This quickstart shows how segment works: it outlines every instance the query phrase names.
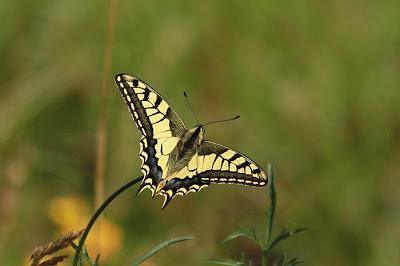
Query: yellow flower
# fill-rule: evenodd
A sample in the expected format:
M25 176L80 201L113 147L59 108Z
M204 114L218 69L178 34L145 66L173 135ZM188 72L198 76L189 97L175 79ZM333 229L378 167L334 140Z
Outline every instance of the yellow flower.
M85 227L90 217L90 214L87 202L81 197L74 195L59 197L53 198L50 202L48 210L48 215L51 221L57 225L60 233L64 233L73 229L81 229ZM85 242L87 248L89 253L94 260L99 253L102 261L105 261L121 248L123 232L120 227L104 217L97 221L95 226L92 229Z
M49 204L48 213L50 220L61 228L76 229L84 228L88 220L89 212L86 201L78 196L65 196L63 197L57 197L52 199Z

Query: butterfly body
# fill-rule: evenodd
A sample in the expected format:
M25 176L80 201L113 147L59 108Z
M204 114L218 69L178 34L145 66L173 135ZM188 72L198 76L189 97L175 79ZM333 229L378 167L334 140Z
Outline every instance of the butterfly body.
M189 130L185 132L172 151L168 159L167 166L164 172L166 173L163 177L158 184L156 189L155 194L160 194L160 192L169 181L175 178L180 171L185 168L197 153L200 146L204 139L204 128L200 125L196 127Z
M170 174L179 170L185 167L196 153L204 139L204 130L201 125L188 131L183 135L181 139L177 144L174 150L171 152L168 163L169 171Z
M204 139L205 130L203 126L199 125L189 130L177 114L157 92L141 80L128 74L118 74L115 79L117 85L128 106L130 112L142 134L140 142L141 149L140 154L142 165L141 169L144 175L143 181L139 189L138 193L147 188L151 190L152 195L163 195L165 199L163 209L174 196L198 191L212 183L228 183L252 186L265 186L267 182L267 174L251 160L242 154L219 144Z

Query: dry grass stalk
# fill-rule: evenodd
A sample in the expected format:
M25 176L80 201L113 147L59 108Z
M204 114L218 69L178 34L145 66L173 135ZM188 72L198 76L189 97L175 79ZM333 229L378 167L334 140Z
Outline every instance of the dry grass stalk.
M67 257L63 256L55 257L39 264L40 260L47 255L50 255L54 253L71 245L71 243L82 235L84 231L84 229L80 230L73 230L63 235L56 240L51 242L46 245L35 248L31 256L32 263L31 266L55 265L59 262L65 259ZM52 262L54 264L48 264Z

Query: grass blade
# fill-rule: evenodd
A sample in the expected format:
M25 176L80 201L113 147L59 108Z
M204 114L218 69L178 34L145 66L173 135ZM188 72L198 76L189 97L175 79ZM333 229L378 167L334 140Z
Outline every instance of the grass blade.
M144 255L140 257L129 265L134 266L138 265L143 262L147 259L153 256L157 253L169 246L183 241L192 240L194 239L194 237L188 236L184 237L182 237L169 240L162 243L158 245L152 249L147 253Z

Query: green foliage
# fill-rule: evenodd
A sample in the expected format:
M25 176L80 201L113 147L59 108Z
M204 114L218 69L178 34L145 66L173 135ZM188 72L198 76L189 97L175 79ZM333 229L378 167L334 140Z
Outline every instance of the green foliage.
M135 261L130 264L130 266L135 266L139 265L156 254L169 246L185 241L194 239L194 237L190 236L184 236L186 237L181 237L168 240L156 246L150 250L145 254L136 259ZM99 263L100 255L97 256L95 260L92 260L87 251L86 247L84 245L82 251L80 254L79 264L80 266L84 265L82 261L86 261L90 266L97 266L101 265ZM77 246L74 244L72 246L76 252Z
M245 266L248 265L243 262L237 261L236 261L232 259L231 260L227 259L211 259L207 261L210 263L221 265L234 266Z
M305 229L300 228L293 231L289 231L285 229L271 242L267 245L268 246L263 247L263 252L266 254L268 254L272 249L274 247L280 242L289 238L300 232L305 231Z
M225 238L225 239L220 242L223 243L242 237L246 238L252 241L257 245L258 245L261 251L262 263L263 266L267 264L271 250L281 242L288 239L301 232L306 230L302 228L299 228L292 231L285 229L282 230L280 234L273 238L272 237L273 222L275 214L277 200L274 182L275 178L273 169L271 163L268 166L269 185L267 188L270 200L270 205L267 210L266 230L265 238L263 239L258 237L254 227L246 228L240 227ZM303 262L304 261L294 258L288 260L285 253L282 253L277 260L273 262L273 265L281 266L286 265L295 265ZM233 259L212 259L207 262L222 265L250 265L250 262L243 261L243 255L241 261L236 261Z
M97 266L99 265L100 255L98 255L94 261L92 259L88 253L86 246L83 246L82 250L79 257L79 264L80 266L84 265L83 262L84 261L85 261L91 266ZM77 249L77 245L73 244L71 244L72 247L75 251L76 253Z
M274 266L291 266L299 264L304 262L304 261L297 258L293 258L288 261L286 261L286 255L287 254L283 253L274 264Z
M252 262L246 259L246 257L244 253L242 251L241 255L240 260L236 260L232 258L228 259L209 259L208 262L211 263L220 265L237 266L252 266Z
M135 266L138 265L162 250L168 247L169 246L183 241L192 240L194 239L194 237L188 236L186 237L182 237L169 240L162 243L158 245L142 256L140 257L130 264L131 266Z
M235 239L239 237L244 237L249 239L257 243L259 243L258 239L257 241L257 236L255 232L255 228L253 227L249 229L241 227L240 227L235 231L233 232L229 235L223 240L220 242L223 243Z

